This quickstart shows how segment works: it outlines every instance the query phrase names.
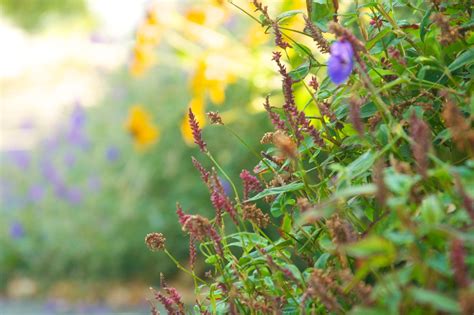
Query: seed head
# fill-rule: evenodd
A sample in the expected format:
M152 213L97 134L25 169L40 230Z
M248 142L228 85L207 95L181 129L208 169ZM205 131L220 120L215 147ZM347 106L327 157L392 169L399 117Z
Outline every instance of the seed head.
M155 233L150 233L146 235L145 239L145 243L151 251L159 251L165 249L165 242L166 240L162 233L161 233L153 232Z

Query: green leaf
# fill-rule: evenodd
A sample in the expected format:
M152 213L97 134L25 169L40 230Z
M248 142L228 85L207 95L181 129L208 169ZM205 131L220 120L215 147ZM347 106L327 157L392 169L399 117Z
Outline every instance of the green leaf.
M318 269L322 269L326 268L327 263L328 259L332 256L328 253L323 253L323 254L319 256L314 265L314 267Z
M351 310L349 314L352 315L388 315L392 313L389 310L381 308L370 308L366 307L356 306L355 308Z
M356 177L360 175L366 171L371 168L375 160L375 154L369 150L360 156L354 161L350 164L348 165L346 169L349 174L350 178L352 178Z
M328 23L332 18L332 1L324 0L313 0L311 13L312 12L311 20L322 30L326 32Z
M374 47L374 45L391 32L391 29L387 27L388 28L385 28L377 34L377 35L367 42L366 47L367 50L369 50Z
M427 31L427 26L429 25L430 21L430 16L432 12L432 8L430 8L425 14L420 24L420 38L423 42Z
M412 187L421 177L418 175L413 176L405 174L397 173L392 169L386 169L385 171L384 182L392 192L397 193L401 195L407 195Z
M294 50L298 53L299 56L305 58L309 56L313 56L311 49L305 45L295 42L293 46Z
M448 69L452 72L466 65L474 63L474 48L470 48L459 56L448 66Z
M333 199L345 199L353 196L366 195L371 195L375 193L377 189L377 187L373 184L364 184L366 185L354 186L353 186L346 188L340 190L333 195Z
M302 14L306 13L302 10L292 10L284 12L280 14L276 17L276 20L278 24L279 24L284 21L298 14Z
M419 288L412 288L409 292L414 299L418 302L422 304L427 304L433 306L437 310L446 312L459 313L460 309L458 302L446 296L434 291L430 291L425 289Z
M288 75L292 78L294 82L298 82L302 80L307 76L309 72L311 67L311 63L308 61L306 61L295 69L289 72Z
M360 114L361 118L367 118L372 116L378 111L376 106L375 103L371 102L362 106L360 110Z
M442 208L442 206L440 202L436 196L432 195L430 195L424 199L421 205L421 210L420 208L422 218L423 218L425 223L432 224L436 224L440 223L442 219L443 219L445 214Z
M247 200L248 201L255 201L263 198L267 196L275 195L280 194L286 192L290 192L302 189L304 186L304 184L300 182L294 182L289 184L277 187L274 187L266 189L261 192L253 197Z
M379 256L394 257L396 252L394 245L389 241L383 238L376 236L370 236L355 243L346 246L346 249L349 254L355 257L359 257L361 258L373 256Z
M290 233L292 228L292 219L290 215L289 214L285 214L281 227L282 230L287 233Z
M216 255L213 255L209 256L207 259L206 257L205 263L213 265L214 264L218 261L218 256Z
M398 231L400 232L395 231L392 231L384 233L384 236L391 241L398 245L404 245L412 243L415 241L415 236L409 232L405 231Z

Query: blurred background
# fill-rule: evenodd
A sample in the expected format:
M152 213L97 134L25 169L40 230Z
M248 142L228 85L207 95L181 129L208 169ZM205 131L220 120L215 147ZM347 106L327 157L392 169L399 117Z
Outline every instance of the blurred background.
M264 95L280 88L280 79L275 75L271 59L272 39L261 26L227 1L67 0L0 0L0 233L0 309L2 314L95 313L123 310L148 313L146 297L151 295L148 287L159 284L159 275L162 271L178 289L192 287L167 258L147 250L143 240L147 233L157 231L164 232L171 252L186 265L188 258L188 240L179 227L175 213L175 204L178 200L186 210L203 214L212 213L208 194L191 162L191 156L195 156L207 167L211 166L194 145L185 117L188 106L192 108L204 129L204 137L216 157L236 180L242 169L252 169L259 160L223 127L207 125L205 111L219 111L226 123L258 152L262 149L258 139L271 128L262 107ZM303 1L280 1L270 10L288 10L301 7ZM247 12L254 13L247 0L234 2Z

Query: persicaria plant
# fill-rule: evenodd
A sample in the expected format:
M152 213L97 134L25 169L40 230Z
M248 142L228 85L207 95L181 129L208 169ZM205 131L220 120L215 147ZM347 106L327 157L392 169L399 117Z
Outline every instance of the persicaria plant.
M205 217L177 204L177 217L190 243L190 270L175 262L194 279L196 298L195 306L185 306L177 292L165 285L156 293L156 300L171 314L443 314L474 314L474 105L472 76L474 72L472 5L469 1L356 1L339 5L338 1L306 1L306 7L273 15L265 4L254 0L255 12L245 12L272 33L275 39L275 50L271 58L282 81L282 91L266 97L264 105L274 128L261 137L263 151L257 155L254 170L242 170L239 178L231 179L213 155L205 141L193 112L189 109L189 121L194 139L203 156L191 160L209 191L210 204L215 210L214 217ZM173 259L162 234L147 235L148 246L154 250L163 250ZM197 258L203 256L212 277L204 279L195 268ZM217 112L209 113L211 123L234 134ZM290 19L301 19L302 29L289 28L285 23ZM230 196L223 188L223 178L230 183L232 190ZM204 157L214 166L209 169L200 164Z

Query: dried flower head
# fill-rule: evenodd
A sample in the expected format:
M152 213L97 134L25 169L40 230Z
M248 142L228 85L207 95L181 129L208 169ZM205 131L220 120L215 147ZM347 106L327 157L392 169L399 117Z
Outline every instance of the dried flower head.
M471 289L465 289L461 291L459 295L459 302L461 309L461 314L464 315L470 315L474 314L474 291Z
M260 141L261 144L271 144L273 140L273 132L266 132L263 136Z
M445 107L442 113L442 117L443 117L445 121L445 125L449 128L454 142L457 146L459 150L469 152L474 155L474 128L472 128L470 122L466 119L464 117L462 113L452 100L444 90L441 94L441 96L445 97Z
M271 119L272 123L276 129L284 130L285 128L285 122L281 119L280 115L276 113L273 111L269 102L269 96L266 96L264 104L263 104L265 109L269 115Z
M332 278L328 274L324 273L321 269L315 269L311 275L309 279L308 288L304 295L303 301L307 301L308 297L315 298L319 299L322 304L330 311L335 313L339 313L342 308L333 294L329 288L333 288L336 284Z
M153 232L155 233L150 233L146 235L145 239L145 243L150 250L153 251L157 251L165 249L165 242L166 240L162 233Z
M262 186L259 181L255 176L251 175L249 171L245 170L242 170L241 174L240 172L240 177L243 183L244 188L243 195L244 200L248 199L249 193L252 192L258 192L262 191Z
M192 158L192 162L196 169L200 172L202 180L207 184L205 185L209 185L210 172L206 170L198 160L193 157Z
M237 216L237 212L234 206L231 201L227 195L223 186L215 170L213 170L212 177L211 197L211 201L216 211L216 223L221 226L222 220L222 214L225 210L229 215L234 223L237 225L238 223Z
M302 197L298 197L297 200L297 207L301 210L299 211L304 212L308 211L313 208L313 206L307 198Z
M383 171L384 171L385 164L383 159L379 159L375 164L374 166L373 173L373 181L377 188L376 197L376 199L380 205L385 205L388 194L388 190L385 184L384 179Z
M362 99L352 96L349 101L350 108L349 115L352 124L360 136L363 136L364 132L364 127L363 122L361 118L360 111L361 106L363 102Z
M278 22L271 19L268 13L268 9L267 6L263 6L259 1L255 0L253 0L253 3L256 9L256 11L259 11L265 17L264 24L269 25L272 27L275 37L275 44L281 48L284 49L293 47L291 45L286 42L283 38Z
M326 39L323 37L322 32L307 16L304 16L305 24L307 31L311 36L313 40L317 45L321 53L329 53L329 45Z
M348 221L342 218L337 214L336 214L327 220L326 224L332 238L333 242L340 245L356 241L357 240L357 236L353 228Z
M201 151L201 152L205 153L207 152L207 148L206 143L203 141L202 137L202 133L197 120L191 108L189 108L188 115L189 124L191 128L194 141L199 147Z
M427 154L429 150L431 142L431 133L430 129L426 123L422 120L417 117L415 113L413 113L410 119L410 134L413 140L411 146L414 158L417 164L417 168L420 173L423 177L427 177L428 160L428 156Z
M431 20L441 29L441 33L438 38L440 42L444 47L454 42L462 37L459 31L459 27L454 27L450 25L450 21L449 17L441 13L437 13L432 15Z
M264 214L260 208L259 208L254 204L244 204L243 209L243 218L252 222L261 228L264 228L268 226L270 222L270 218L268 214Z
M275 145L279 150L284 157L294 159L298 156L297 146L295 142L284 132L280 130L277 130L273 135L273 142Z
M469 279L469 275L467 267L465 260L466 260L466 254L463 242L459 239L453 239L451 246L451 261L452 269L454 270L454 274L457 284L461 288L466 288L469 284L470 280Z
M333 33L343 41L348 41L351 45L354 52L365 52L366 50L365 45L359 40L355 36L351 31L345 28L341 25L337 23L333 22L329 22L329 30Z
M217 112L212 112L212 111L207 113L209 119L211 123L211 124L220 125L224 125L222 121L222 119L219 113Z
M207 236L214 242L214 246L216 251L218 255L223 256L223 251L221 242L221 238L217 232L208 219L199 215L187 215L186 220L182 226L183 231L189 232L190 237L194 240L204 241Z
M319 88L319 84L317 80L316 76L312 76L310 82L309 81L309 86L311 86L316 92Z

